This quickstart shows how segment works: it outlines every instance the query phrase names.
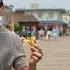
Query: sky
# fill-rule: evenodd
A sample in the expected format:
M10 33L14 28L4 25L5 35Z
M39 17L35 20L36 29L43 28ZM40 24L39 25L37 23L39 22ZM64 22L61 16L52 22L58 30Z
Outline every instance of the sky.
M61 8L65 9L70 10L70 0L3 0L5 5L14 5L14 8L26 8L26 9L30 8L30 4L34 2L35 3L39 3L40 8Z

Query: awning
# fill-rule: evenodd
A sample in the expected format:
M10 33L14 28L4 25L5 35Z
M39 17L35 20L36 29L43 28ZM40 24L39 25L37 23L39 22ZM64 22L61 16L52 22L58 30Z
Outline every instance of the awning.
M55 24L59 24L63 25L68 24L63 21L40 21L39 24L46 24L50 25Z

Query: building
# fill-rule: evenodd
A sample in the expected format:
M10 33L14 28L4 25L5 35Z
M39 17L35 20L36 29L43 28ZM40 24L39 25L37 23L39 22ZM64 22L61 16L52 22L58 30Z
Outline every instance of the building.
M30 9L39 9L39 4L38 0L32 0L31 4L30 5Z
M21 14L25 12L29 14L31 14L36 18L38 22L45 25L46 24L50 25L54 24L52 25L56 24L59 25L59 24L63 25L61 24L66 24L68 22L65 22L63 18L65 17L63 17L65 13L66 16L66 12L67 13L65 9L23 9L25 10L17 9L19 10L15 10L20 14ZM19 16L19 17L23 17L21 16L23 15ZM19 13L19 11L20 11L20 12ZM31 19L31 21L32 21L32 20Z
M13 24L14 27L14 24L19 23L22 27L22 25L27 26L31 27L29 28L33 27L31 28L35 27L36 31L40 28L42 27L43 28L47 28L47 27L51 28L55 25L59 27L60 28L65 27L66 25L66 28L68 24L69 26L70 21L70 17L69 12L68 12L64 9L42 9L34 8L35 6L31 6L34 7L31 9L17 9L14 11L13 12L11 8L13 7L9 7L5 6L5 15L3 15L7 18L7 22ZM37 4L36 2L34 5ZM37 6L39 6L38 4Z
M63 15L63 21L67 23L70 28L70 12L68 10L66 14L65 12Z
M37 3L32 3L30 7L32 9L39 9L39 4Z
M31 26L35 26L36 31L41 28L47 28L47 27L52 29L54 25L58 27L60 28L58 29L67 28L68 24L64 19L65 14L67 17L67 11L64 9L18 9L14 11L13 14L14 23L17 23L27 26L31 27L30 26L33 27ZM24 28L25 28L25 27L24 26Z
M53 20L58 21L62 21L63 19L63 17L62 17L65 12L66 14L66 10L64 9L28 9L23 11L25 11L25 12L33 14L39 21L46 21L51 20L49 21Z
M33 14L25 12L22 10L16 10L13 14L14 22L15 24L19 24L19 27L23 28L20 30L23 31L26 29L29 29L31 31L33 28L35 32L36 31L37 33L38 21L37 19ZM37 35L36 34L36 36L37 36Z

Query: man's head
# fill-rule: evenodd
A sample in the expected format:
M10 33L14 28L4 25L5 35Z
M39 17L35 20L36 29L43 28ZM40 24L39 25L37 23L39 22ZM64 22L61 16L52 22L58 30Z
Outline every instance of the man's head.
M4 6L3 7L3 2L4 1L0 0L0 16L4 15L3 14L3 10Z

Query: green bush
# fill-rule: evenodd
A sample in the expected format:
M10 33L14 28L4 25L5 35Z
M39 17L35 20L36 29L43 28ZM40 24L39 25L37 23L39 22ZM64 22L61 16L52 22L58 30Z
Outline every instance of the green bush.
M17 31L22 31L22 26L18 24L15 24L14 26L14 30Z

